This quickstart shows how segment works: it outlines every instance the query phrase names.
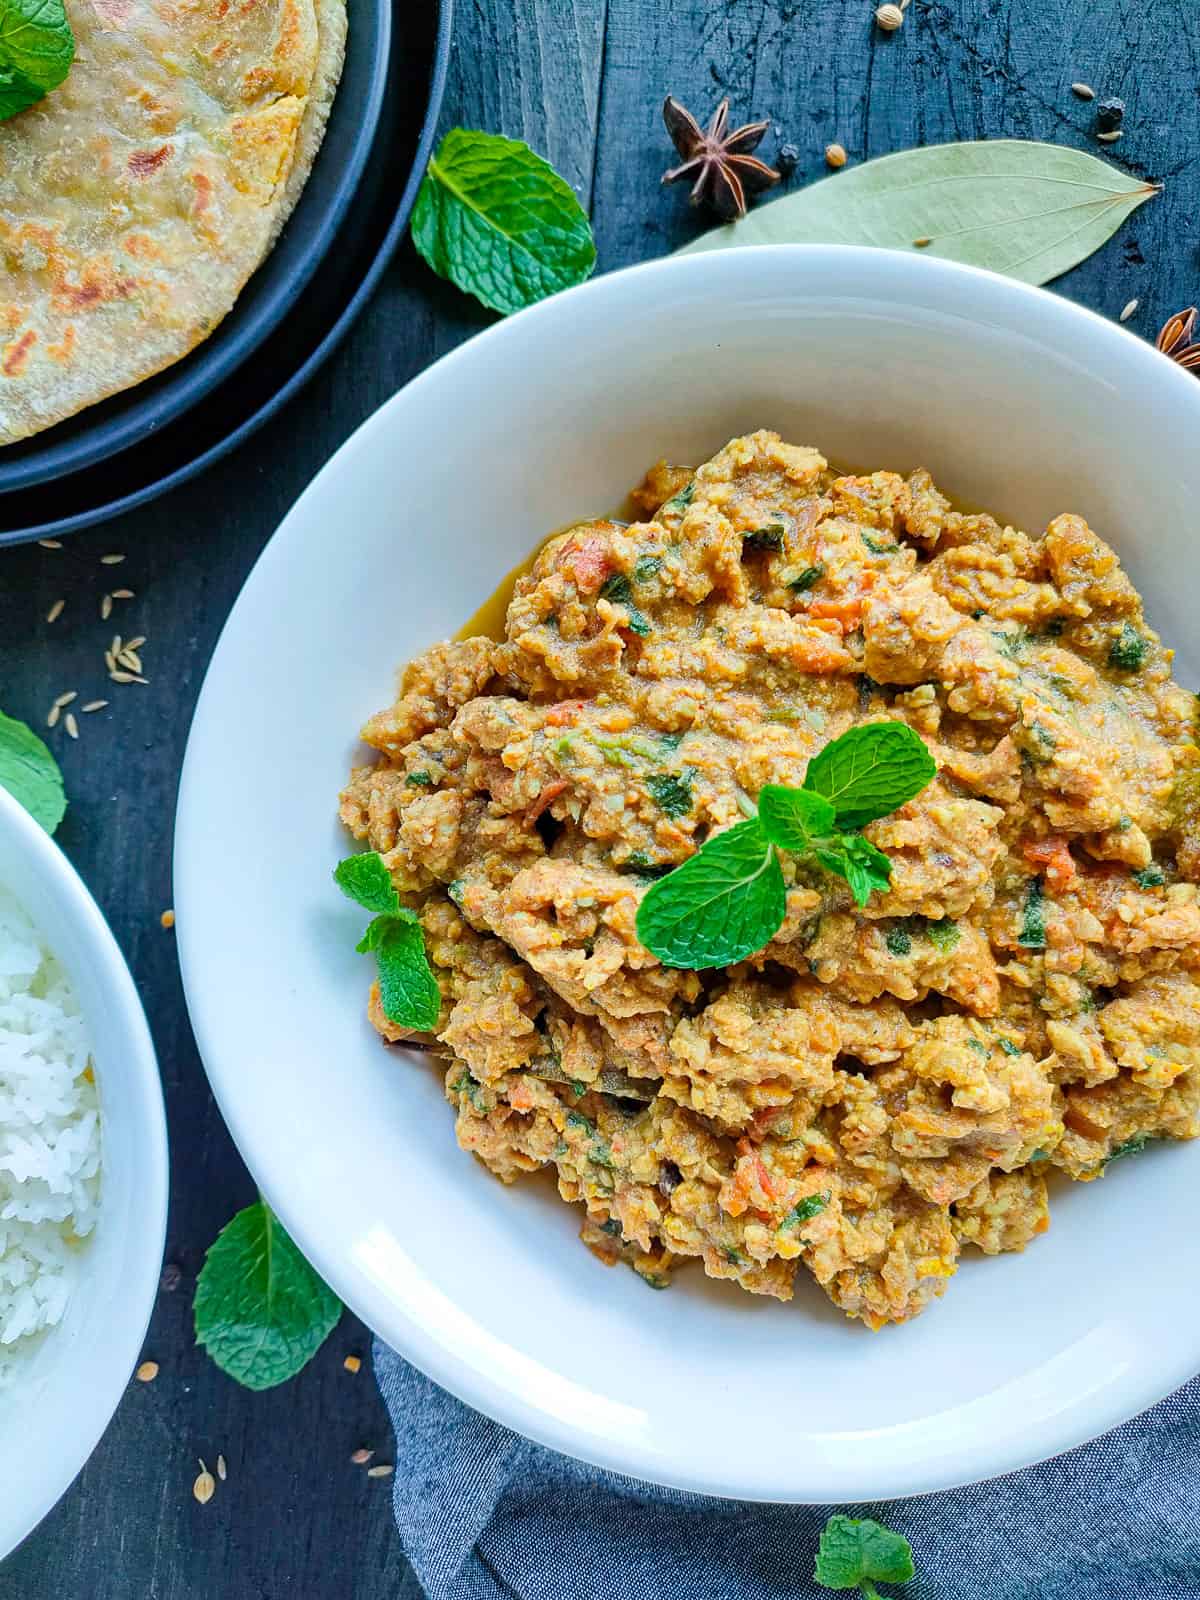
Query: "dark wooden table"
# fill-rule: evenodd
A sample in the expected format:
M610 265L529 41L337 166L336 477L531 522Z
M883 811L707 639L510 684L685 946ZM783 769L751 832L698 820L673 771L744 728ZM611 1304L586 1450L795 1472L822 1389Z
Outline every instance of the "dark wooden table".
M368 1334L349 1314L310 1368L286 1388L255 1396L232 1385L192 1346L190 1298L204 1249L233 1210L254 1195L207 1088L183 1005L172 936L158 922L171 900L171 843L176 784L193 704L222 622L255 556L318 465L394 390L488 319L405 252L347 346L297 404L204 479L120 522L75 538L60 553L31 548L0 552L0 705L38 726L57 692L78 687L82 700L112 690L109 710L83 718L79 743L53 733L73 804L59 837L107 912L138 980L158 1046L171 1126L173 1172L167 1258L181 1269L178 1287L161 1293L145 1350L162 1368L155 1383L133 1385L88 1468L45 1523L0 1570L0 1595L32 1600L191 1600L418 1595L391 1522L387 1480L369 1480L348 1458L363 1443L389 1457L387 1421L368 1368L346 1374L346 1354L368 1355ZM523 136L552 160L591 207L603 271L669 252L698 228L682 191L657 185L670 156L658 109L668 89L703 116L727 93L736 117L769 116L774 124L761 154L789 141L801 152L793 185L823 174L823 146L836 139L855 161L926 142L1000 136L1054 140L1094 150L1092 111L1068 87L1078 79L1127 101L1126 136L1107 154L1167 187L1112 243L1056 287L1110 316L1138 297L1132 328L1151 336L1170 312L1200 296L1200 27L1187 0L914 0L900 32L885 36L872 25L872 0L461 0L445 121ZM108 686L100 658L111 633L144 634L147 688ZM212 1463L223 1453L229 1479L203 1508L190 1495L199 1455ZM103 590L120 585L137 592L103 625L96 609ZM69 603L56 624L43 619L59 595ZM118 568L99 564L110 551L127 556Z

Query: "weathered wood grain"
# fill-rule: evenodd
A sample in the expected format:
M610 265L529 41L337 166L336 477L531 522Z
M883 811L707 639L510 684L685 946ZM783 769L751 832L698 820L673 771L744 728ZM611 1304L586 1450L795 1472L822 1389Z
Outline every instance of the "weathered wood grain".
M204 1248L228 1215L254 1193L212 1103L185 1017L171 936L157 922L170 900L171 819L190 710L223 619L255 555L318 464L394 389L491 318L405 254L336 362L288 412L200 483L53 554L33 548L0 553L0 706L37 724L60 689L112 694L109 711L84 719L78 745L56 735L73 804L60 838L108 912L142 989L160 1053L172 1127L172 1209L168 1256L184 1268L180 1288L160 1298L147 1348L163 1369L153 1386L134 1385L90 1466L57 1510L0 1572L0 1597L144 1600L416 1597L391 1523L386 1481L369 1481L347 1458L363 1442L387 1452L386 1418L367 1369L352 1378L341 1369L347 1351L367 1352L364 1332L348 1317L310 1369L288 1388L255 1397L232 1386L191 1345L189 1298ZM1110 316L1137 296L1133 328L1150 335L1170 311L1200 295L1200 69L1198 35L1190 0L914 0L900 33L885 37L872 26L870 0L461 0L445 125L480 126L529 139L593 204L602 271L665 253L702 227L680 188L661 191L658 178L672 157L658 111L667 90L704 115L727 92L736 115L772 117L764 155L787 139L801 150L795 185L824 174L823 145L836 138L855 160L924 142L1003 135L1054 139L1089 148L1092 110L1069 93L1078 78L1127 100L1126 137L1108 153L1136 172L1166 179L1166 192L1059 288ZM147 688L106 685L100 653L114 631L146 634ZM203 1509L189 1495L198 1456L227 1458L230 1478ZM138 591L105 627L96 608L110 583ZM41 620L60 594L69 604L57 624ZM100 567L101 553L127 551L121 568ZM353 528L332 529L331 541L353 540Z

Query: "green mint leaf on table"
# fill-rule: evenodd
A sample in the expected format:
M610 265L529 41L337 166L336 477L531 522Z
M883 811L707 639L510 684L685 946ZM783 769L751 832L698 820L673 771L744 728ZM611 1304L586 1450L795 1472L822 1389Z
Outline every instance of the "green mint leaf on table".
M919 735L902 722L860 724L825 746L809 763L803 786L829 799L835 809L837 826L854 830L893 811L922 791L936 774L936 764Z
M433 270L495 311L510 314L588 278L595 265L595 248L589 221L573 191L551 166L525 144L488 133L458 128L447 132L430 162L418 194L410 226L414 244Z
M697 853L666 877L657 881L644 895L637 913L637 930L640 941L666 965L696 970L731 965L763 947L783 923L786 910L785 886L778 858L756 818L737 824L706 842Z
M27 725L0 712L0 786L6 789L48 833L53 833L65 814L66 802L61 772L49 748Z
M833 1590L857 1590L872 1600L878 1595L875 1583L904 1584L912 1578L915 1570L908 1540L871 1519L858 1519L836 1514L830 1517L820 1537L814 1579L821 1587Z
M359 953L375 954L382 1007L387 1018L399 1026L416 1031L429 1031L437 1023L441 1003L440 990L427 958L421 925L414 911L402 905L383 860L377 852L366 852L346 858L335 867L334 878L343 892L363 908L377 913L356 947Z
M736 223L708 232L684 248L684 253L754 244L805 243L861 244L939 256L999 272L1029 283L1046 283L1088 257L1112 235L1129 214L1157 193L1160 186L1129 176L1094 155L1058 145L1025 140L999 139L925 146L864 162L777 200L761 204Z
M348 857L339 863L334 871L335 881L347 896L365 909L375 913L396 913L400 908L399 896L393 885L389 871L378 852L369 851Z
M835 828L835 811L833 805L822 796L810 790L772 784L764 786L758 795L759 820L768 839L781 848L798 853L806 853L811 849L814 837L828 835Z
M339 1300L311 1268L264 1201L260 1201L239 1212L223 1229L208 1252L197 1282L194 1306L195 1339L225 1373L250 1389L262 1391L295 1376L314 1355L338 1321L342 1310Z

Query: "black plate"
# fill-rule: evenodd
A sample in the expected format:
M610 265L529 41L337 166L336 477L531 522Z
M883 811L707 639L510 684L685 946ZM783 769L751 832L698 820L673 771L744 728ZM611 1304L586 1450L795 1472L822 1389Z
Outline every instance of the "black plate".
M58 480L52 487L29 487L0 496L0 544L10 544L93 525L135 507L190 478L245 439L307 382L344 336L375 287L400 240L433 140L448 62L452 0L434 6L391 6L390 50L376 133L353 204L345 209L335 247L318 266L283 321L233 377L208 393L187 415L152 429L131 449ZM354 105L344 76L334 110L353 115ZM322 164L318 160L310 184L315 183ZM302 218L299 206L290 228Z

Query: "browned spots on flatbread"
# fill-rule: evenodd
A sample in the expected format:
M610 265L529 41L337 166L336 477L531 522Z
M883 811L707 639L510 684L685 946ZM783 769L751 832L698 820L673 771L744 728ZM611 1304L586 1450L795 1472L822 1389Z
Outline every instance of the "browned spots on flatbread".
M213 189L212 180L202 172L193 172L192 177L195 193L191 208L191 214L198 217L208 209Z
M263 93L272 82L274 75L269 68L258 65L245 74L242 81L242 96L247 104L251 103Z
M122 247L125 253L139 260L163 261L167 258L159 243L146 233L131 233L122 242Z
M166 142L156 150L144 150L134 151L128 159L127 169L132 177L139 179L147 178L159 170L170 158L174 152L174 146Z
M25 314L22 308L14 303L7 305L0 305L0 331L15 332L25 319Z
M138 286L136 279L118 275L107 260L102 258L82 267L77 283L72 283L64 276L58 278L54 285L53 301L57 310L74 312L92 309L106 302L129 299Z
M15 378L21 373L26 364L30 350L37 341L37 333L30 328L19 339L5 347L3 356L0 360L0 373L7 378Z
M69 323L66 327L61 341L47 345L44 352L51 358L60 363L68 363L73 353L77 336L75 324Z
M134 9L134 0L91 0L93 10L102 23L109 29L122 29L129 19Z

